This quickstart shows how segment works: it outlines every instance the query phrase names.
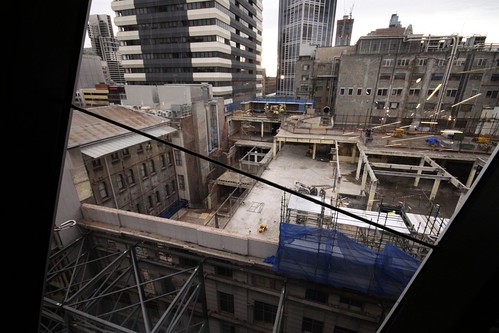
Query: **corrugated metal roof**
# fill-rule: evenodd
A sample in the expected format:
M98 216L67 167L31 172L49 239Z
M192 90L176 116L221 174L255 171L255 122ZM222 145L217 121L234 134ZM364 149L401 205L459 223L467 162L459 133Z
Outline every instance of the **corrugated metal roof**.
M120 136L128 134L128 130L92 116L75 110L72 115L71 126L68 142L68 148L87 145ZM148 129L157 127L162 125L167 126L170 122L165 118L132 110L130 108L115 105L88 109L90 111L112 120L144 132Z
M150 138L139 134L134 133L130 133L130 134L113 138L105 141L89 145L81 148L82 153L89 156L93 158L98 158L103 156L120 150L131 146L151 140ZM164 127L156 128L142 131L157 138L174 132L177 130L171 127L165 126Z

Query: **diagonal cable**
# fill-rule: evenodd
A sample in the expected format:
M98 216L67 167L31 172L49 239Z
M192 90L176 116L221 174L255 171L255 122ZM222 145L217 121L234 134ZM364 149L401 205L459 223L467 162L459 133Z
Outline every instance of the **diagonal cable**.
M218 165L235 172L260 182L310 201L318 205L341 213L365 223L371 225L412 241L431 248L435 248L435 245L426 242L375 222L352 213L333 206L326 203L273 182L228 165L172 143L136 129L85 109L71 104L72 108L79 111L117 126L159 142L179 150L196 157Z

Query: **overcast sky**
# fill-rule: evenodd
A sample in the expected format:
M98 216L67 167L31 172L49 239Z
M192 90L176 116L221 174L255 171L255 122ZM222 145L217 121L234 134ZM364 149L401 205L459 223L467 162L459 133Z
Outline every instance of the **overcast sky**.
M336 20L351 13L354 20L352 39L352 44L356 43L358 38L378 28L387 28L392 14L397 14L403 28L412 23L413 33L427 35L443 35L458 34L465 37L477 34L487 36L486 43L499 43L499 0L420 0L416 1L394 0L375 1L371 0L348 0L338 2L336 12ZM266 68L267 75L272 76L276 75L277 50L278 0L263 0L262 67ZM90 14L108 14L114 21L115 14L111 8L111 0L92 0ZM114 27L115 35L118 30ZM87 41L86 46L91 45Z

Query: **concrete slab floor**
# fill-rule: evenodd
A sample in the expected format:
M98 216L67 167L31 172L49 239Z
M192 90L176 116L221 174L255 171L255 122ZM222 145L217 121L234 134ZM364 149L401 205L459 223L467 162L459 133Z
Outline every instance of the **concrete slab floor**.
M307 155L307 145L300 144L286 143L278 153L275 159L271 161L261 177L272 182L296 191L296 182L300 182L308 186L314 186L319 189L323 188L326 192L326 202L337 202L339 208L346 207L365 210L367 203L367 196L361 196L361 180L355 180L357 163L344 162L340 163L342 178L340 186L340 197L337 201L333 189L333 163L315 160ZM288 200L291 194L258 181L230 220L220 222L220 227L227 231L268 239L278 240L283 196ZM412 213L417 214L428 215L432 208L427 198L431 190L433 184L432 180L421 179L418 188L413 188L413 178L381 176L379 180L376 199L386 204L394 205L403 204ZM439 217L450 218L454 211L459 197L458 191L450 184L442 182L434 202L440 204ZM259 232L259 224L265 224L267 228L264 232Z

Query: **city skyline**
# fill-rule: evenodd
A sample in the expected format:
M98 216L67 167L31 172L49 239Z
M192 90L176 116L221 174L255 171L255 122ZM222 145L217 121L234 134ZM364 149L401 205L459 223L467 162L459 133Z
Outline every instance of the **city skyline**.
M392 14L397 14L403 28L412 25L413 33L427 35L446 35L457 34L464 37L475 35L487 35L487 43L499 43L499 21L497 17L499 10L499 3L488 0L475 1L471 6L469 1L460 0L452 1L447 0L438 2L423 0L418 3L418 7L411 3L392 0L385 1L382 6L368 0L356 0L337 5L335 22L344 16L352 14L354 21L352 36L352 45L356 43L359 38L379 28L387 28ZM278 11L279 1L267 1L263 3L262 64L268 76L275 76L277 67ZM114 25L115 12L111 9L111 0L92 0L90 14L109 14ZM87 35L85 42L86 47L90 45ZM117 28L113 26L115 35Z

